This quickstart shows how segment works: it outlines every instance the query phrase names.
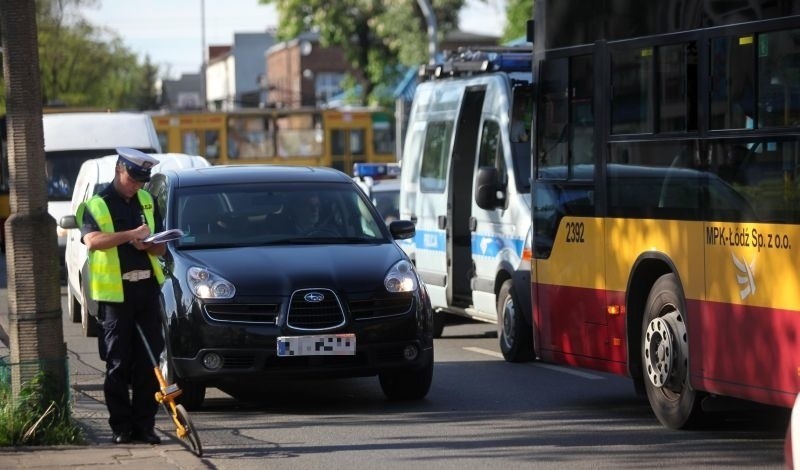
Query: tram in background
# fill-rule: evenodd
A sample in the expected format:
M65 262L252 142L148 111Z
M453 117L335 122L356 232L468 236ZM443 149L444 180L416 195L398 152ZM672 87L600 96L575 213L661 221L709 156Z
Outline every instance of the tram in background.
M373 108L334 109L297 108L293 109L252 109L224 112L183 112L153 113L152 118L164 152L185 153L204 156L213 164L258 163L323 166L332 167L350 174L354 163L392 163L398 161L395 152L395 128L393 116L390 112Z

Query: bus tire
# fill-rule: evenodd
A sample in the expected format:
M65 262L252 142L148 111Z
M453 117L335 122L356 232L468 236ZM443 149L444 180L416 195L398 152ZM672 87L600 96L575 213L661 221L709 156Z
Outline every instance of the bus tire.
M505 360L509 362L524 362L533 359L532 336L532 328L524 319L522 312L518 311L513 282L509 279L503 283L498 294L497 303L498 325L498 333L500 348Z
M663 275L656 280L648 296L642 328L642 362L645 388L648 400L655 415L664 426L674 429L691 427L697 424L702 413L700 396L688 383L688 370L689 346L684 313L684 303L681 293L682 291L675 275L671 273Z

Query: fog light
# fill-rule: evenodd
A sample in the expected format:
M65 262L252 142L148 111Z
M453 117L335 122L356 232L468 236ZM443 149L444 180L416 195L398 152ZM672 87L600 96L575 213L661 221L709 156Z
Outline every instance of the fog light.
M418 346L411 344L413 345L408 345L404 348L403 353L404 359L408 361L412 361L416 359L418 357L419 351L417 347Z
M223 363L223 358L217 353L211 352L203 355L203 364L207 369L212 370L216 370L222 367Z

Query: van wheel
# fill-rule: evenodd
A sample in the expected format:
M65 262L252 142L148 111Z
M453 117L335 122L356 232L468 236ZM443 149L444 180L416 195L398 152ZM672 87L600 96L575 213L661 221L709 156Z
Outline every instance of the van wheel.
M677 429L694 426L700 421L702 413L700 396L688 383L688 371L689 345L680 286L674 274L664 274L656 281L648 296L642 328L642 359L645 390L652 409L660 422L666 427Z
M68 315L70 319L73 323L81 322L81 304L77 300L77 298L73 295L71 289L67 288L67 294Z
M532 336L532 328L525 320L522 313L516 308L515 291L512 280L506 280L501 287L497 298L498 330L500 348L505 360L509 362L524 362L533 359Z

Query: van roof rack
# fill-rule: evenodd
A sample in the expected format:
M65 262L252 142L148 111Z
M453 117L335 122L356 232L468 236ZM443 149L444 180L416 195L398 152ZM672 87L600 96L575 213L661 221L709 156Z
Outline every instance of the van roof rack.
M458 76L465 76L496 72L532 72L532 47L483 47L479 49L462 48L447 57L442 63L421 66L418 72L418 77L422 80L432 80Z

